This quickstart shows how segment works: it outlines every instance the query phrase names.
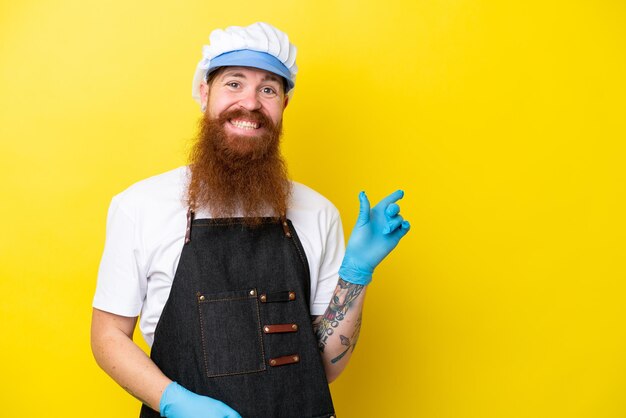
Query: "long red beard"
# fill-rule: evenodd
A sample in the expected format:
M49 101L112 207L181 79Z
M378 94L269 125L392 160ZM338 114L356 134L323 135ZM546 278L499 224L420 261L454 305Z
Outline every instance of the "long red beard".
M279 141L282 130L282 123L274 125L270 119L260 112L251 112L241 109L222 114L218 119L212 119L206 113L201 120L198 137L190 155L191 178L188 193L189 206L194 210L207 209L214 218L222 218L243 216L248 224L258 224L262 216L285 216L291 186L288 177L286 165L279 151ZM238 118L259 122L265 129L262 134L256 137L236 136L227 133L224 128L228 120Z

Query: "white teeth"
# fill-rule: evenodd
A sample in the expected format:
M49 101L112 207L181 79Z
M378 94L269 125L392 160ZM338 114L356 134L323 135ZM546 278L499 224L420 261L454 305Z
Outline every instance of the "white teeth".
M251 122L247 121L231 120L231 124L238 128L243 129L250 129L248 130L257 129L258 127L258 123Z

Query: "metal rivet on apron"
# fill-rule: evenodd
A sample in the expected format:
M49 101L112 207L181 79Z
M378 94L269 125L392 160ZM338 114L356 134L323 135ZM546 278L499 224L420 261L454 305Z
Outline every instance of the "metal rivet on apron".
M256 295L256 291L254 289L249 291L250 296L254 296Z
M297 324L293 324L292 327L293 330L297 330L298 329L298 325Z
M263 293L260 297L261 302L266 302L267 298L268 297L264 294Z
M270 364L273 366L276 365L277 361L276 363L276 360L272 360L274 359L270 360Z
M270 330L271 329L267 326L266 327L265 325L264 330L267 334Z
M293 356L293 361L298 362L299 360L299 356Z
M289 292L289 300L295 300L295 296L296 298L295 292Z
M199 298L200 301L204 301L205 300L205 296L204 295L200 295Z

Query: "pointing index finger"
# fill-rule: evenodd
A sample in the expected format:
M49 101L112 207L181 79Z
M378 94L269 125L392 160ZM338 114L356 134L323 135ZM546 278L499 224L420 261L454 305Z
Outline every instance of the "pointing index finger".
M404 191L402 190L397 190L381 200L378 205L381 205L386 208L389 204L393 203L400 199L404 196Z

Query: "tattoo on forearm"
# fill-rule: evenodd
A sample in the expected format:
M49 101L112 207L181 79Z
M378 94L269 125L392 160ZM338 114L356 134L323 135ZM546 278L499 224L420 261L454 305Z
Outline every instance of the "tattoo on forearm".
M317 318L313 324L314 330L317 337L320 351L323 352L329 339L333 335L335 330L346 316L354 301L360 294L364 288L364 286L347 282L340 278L338 284L331 301L324 315ZM355 330L351 337L343 335L339 335L340 340L342 345L346 346L346 349L336 357L331 360L331 363L335 363L341 359L349 350L354 350L359 336L362 318L360 314L355 325Z
M355 326L355 330L351 339L343 335L340 335L342 345L346 346L345 350L337 356L332 359L331 360L332 365L342 359L346 353L351 350L354 351L360 332L362 315L359 315Z

